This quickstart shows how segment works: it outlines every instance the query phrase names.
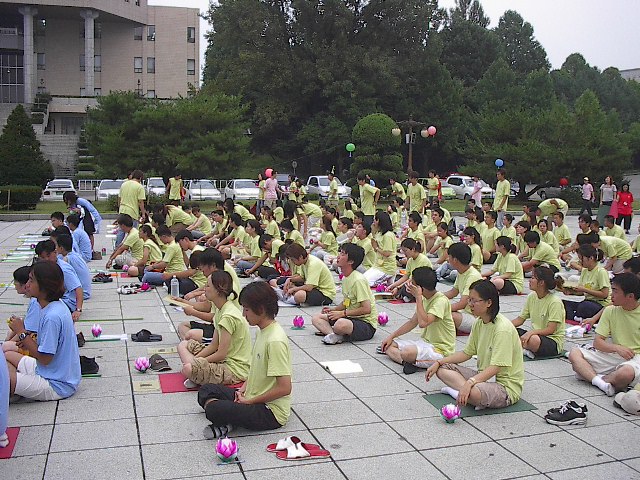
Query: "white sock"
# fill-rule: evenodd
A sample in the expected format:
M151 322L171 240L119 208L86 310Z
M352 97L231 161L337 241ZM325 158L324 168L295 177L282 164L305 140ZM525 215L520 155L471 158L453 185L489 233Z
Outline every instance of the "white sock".
M527 357L531 359L534 359L535 357L534 353L527 349L523 349L523 354Z
M186 388L190 389L198 387L198 384L197 384L189 379L186 379L183 383L185 387Z
M478 405L476 407L475 405L475 410L478 411L483 410L488 407Z
M3 448L8 446L9 442L8 436L5 432L4 434L0 436L0 448Z
M592 380L592 384L602 390L608 396L615 396L615 388L609 383L604 380L602 375L598 375Z
M441 389L441 393L449 395L455 400L457 400L459 393L459 391L454 389L450 387L444 387Z

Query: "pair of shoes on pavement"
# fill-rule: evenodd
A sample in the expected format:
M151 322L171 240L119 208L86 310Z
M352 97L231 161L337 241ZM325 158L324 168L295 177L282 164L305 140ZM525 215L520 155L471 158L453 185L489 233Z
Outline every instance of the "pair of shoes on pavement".
M559 407L549 409L544 417L547 422L554 425L585 425L587 422L587 415L588 409L586 404L576 402L573 400L565 402Z
M108 283L113 282L113 279L108 273L102 272L97 273L92 279L93 284L94 283Z

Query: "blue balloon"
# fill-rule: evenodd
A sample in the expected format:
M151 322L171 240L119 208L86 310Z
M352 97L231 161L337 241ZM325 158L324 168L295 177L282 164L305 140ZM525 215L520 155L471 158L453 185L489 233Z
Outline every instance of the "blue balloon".
M503 160L498 158L498 159L495 160L495 163L496 167L500 168L501 167L504 165L504 161Z

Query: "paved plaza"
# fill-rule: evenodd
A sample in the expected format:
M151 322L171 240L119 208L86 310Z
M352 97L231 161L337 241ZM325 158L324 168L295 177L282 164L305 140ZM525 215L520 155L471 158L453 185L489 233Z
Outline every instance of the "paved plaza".
M133 295L118 295L117 285L131 283L132 279L118 278L112 283L93 285L93 297L85 303L82 318L99 320L105 334L132 334L144 328L163 336L163 342L140 344L129 341L88 342L79 353L97 359L102 377L83 379L77 394L59 402L34 403L20 402L9 406L9 425L21 428L12 458L0 461L0 480L77 479L139 480L224 478L228 480L303 479L497 479L501 478L562 479L640 479L640 417L626 414L598 389L575 378L567 359L525 362L526 379L522 399L534 405L538 410L469 417L446 425L437 409L423 398L424 393L438 392L443 385L436 377L427 384L423 372L404 376L401 366L374 351L377 344L415 312L413 304L396 305L380 300L377 309L388 313L391 321L368 342L327 346L314 334L310 319L320 308L282 308L277 318L290 337L293 360L292 413L288 424L280 430L263 433L235 430L230 436L238 441L241 464L217 466L213 441L202 439L202 428L208 423L192 392L172 393L135 393L133 384L158 378L154 373L139 374L132 365L138 356L149 356L148 348L177 346L177 326L188 317L162 301L166 289ZM265 450L267 445L292 434L309 443L316 443L331 451L332 458L285 462ZM588 404L587 426L560 427L547 424L543 418L547 410L571 398ZM48 221L1 223L0 253L5 254L19 245L18 235L42 231ZM27 302L11 288L0 287L0 318L25 313ZM363 373L331 375L318 362L348 359L361 365ZM511 319L518 315L525 301L525 295L501 297L501 312ZM12 271L24 263L0 262L0 282L10 282ZM308 328L292 331L292 318L303 314ZM163 355L176 373L181 369L177 353ZM102 234L96 237L96 250L111 247L111 241ZM92 322L78 324L89 340ZM567 218L573 236L577 230L577 217ZM91 261L90 268L103 268L106 261ZM458 349L462 349L469 337L457 337ZM0 335L6 336L7 323L0 320ZM438 285L439 290L448 290L450 285ZM566 350L574 344L567 340Z

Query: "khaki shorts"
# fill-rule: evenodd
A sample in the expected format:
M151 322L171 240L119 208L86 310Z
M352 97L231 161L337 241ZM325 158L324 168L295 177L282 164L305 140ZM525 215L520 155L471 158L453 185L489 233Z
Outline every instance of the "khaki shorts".
M232 372L226 364L222 363L210 363L204 358L195 358L191 364L192 369L189 379L195 383L200 385L209 384L215 384L230 385L240 383L245 380L238 377ZM195 355L204 349L205 345L194 340L189 340L187 344L187 350L191 353Z
M481 382L474 385L481 393L481 399L480 406L490 408L502 408L511 405L511 401L503 385L496 382ZM465 381L479 373L478 371L455 364L445 364L440 367L460 373L464 377Z
M458 312L462 315L462 320L460 326L458 327L458 331L468 333L470 333L473 326L477 318L473 315L463 310Z
M622 366L628 365L634 368L635 376L631 384L633 387L640 382L640 354L636 354L632 359L627 361L622 357L616 353L608 353L599 351L591 346L578 347L583 355L584 359L589 363L598 375L606 375L616 370Z

